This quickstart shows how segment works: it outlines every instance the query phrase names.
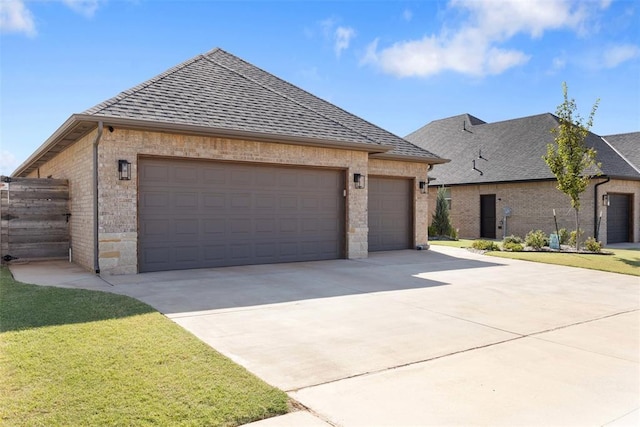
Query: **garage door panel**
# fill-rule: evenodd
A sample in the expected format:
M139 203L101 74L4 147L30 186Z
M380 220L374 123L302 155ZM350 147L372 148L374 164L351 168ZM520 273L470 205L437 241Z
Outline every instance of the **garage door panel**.
M226 202L226 198L224 194L214 194L211 193L207 194L202 194L202 206L205 208L224 208Z
M297 209L298 205L298 198L294 196L282 196L278 195L277 197L279 202L279 207L282 209Z
M412 198L412 180L381 177L369 177L369 209L368 222L369 230L368 241L369 251L377 251L407 249L412 246L412 232L413 228L412 219L413 215Z
M225 245L219 244L215 245L203 245L203 260L208 261L213 261L220 262L225 259L227 248ZM215 266L215 262L210 265Z
M176 261L181 263L188 262L196 262L200 255L200 251L198 246L190 245L188 246L183 245L174 247L175 253L175 257Z
M185 183L196 184L198 179L198 172L196 167L181 166L173 169L174 173L174 178L175 182L181 183Z
M181 193L179 194L175 194L173 201L174 207L180 209L188 209L190 210L198 207L199 195L196 193Z
M140 214L140 271L150 271L235 265L341 258L344 251L344 175L341 171L304 169L281 167L164 159L143 159L139 164ZM183 176L183 183L171 179L177 172ZM145 181L146 175L154 178Z
M149 165L145 167L141 174L141 179L148 183L166 183L170 181L170 174L168 166L164 165Z
M207 185L218 184L225 184L226 180L226 176L224 171L217 169L209 167L202 167L202 182Z

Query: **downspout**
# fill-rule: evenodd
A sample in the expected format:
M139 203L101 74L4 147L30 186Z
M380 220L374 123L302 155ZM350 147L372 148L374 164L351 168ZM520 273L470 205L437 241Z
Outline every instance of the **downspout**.
M597 241L599 240L598 236L599 232L598 211L599 200L598 193L598 188L600 185L608 183L612 179L608 176L605 181L595 184L594 189L594 237Z
M99 215L98 202L98 147L103 130L103 122L99 120L97 134L93 142L93 206L94 228L93 232L94 246L94 273L100 275L99 256L99 220L98 213Z

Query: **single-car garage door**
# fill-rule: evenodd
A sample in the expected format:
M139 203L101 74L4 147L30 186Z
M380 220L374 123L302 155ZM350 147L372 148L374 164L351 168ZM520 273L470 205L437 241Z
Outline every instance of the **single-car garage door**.
M330 259L342 258L344 251L344 173L337 170L312 169L173 159L141 159L139 165L139 272Z
M627 242L629 241L630 227L630 209L631 205L630 200L630 195L626 194L609 194L609 205L607 208L607 243L616 243Z
M413 214L412 203L412 181L407 179L380 177L369 177L368 208L368 224L369 230L368 239L370 252L377 251L407 249L412 247Z

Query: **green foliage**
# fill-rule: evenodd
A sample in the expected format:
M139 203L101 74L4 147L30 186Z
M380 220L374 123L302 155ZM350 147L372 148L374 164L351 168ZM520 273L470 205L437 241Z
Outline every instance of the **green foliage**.
M518 252L523 251L523 244L512 241L508 241L508 242L503 243L503 250L513 252Z
M428 228L428 236L431 237L435 237L437 236L437 232L435 227L433 225L429 225Z
M458 240L458 229L451 227L450 237L454 240Z
M570 233L566 228L562 228L558 230L559 236L559 242L561 245L565 244L569 244L568 243L570 239Z
M576 223L576 229L579 229L580 195L587 189L591 176L586 171L596 165L596 151L592 148L586 146L585 140L593 123L593 119L600 100L596 100L586 123L576 111L577 107L574 99L569 99L567 85L563 81L563 88L564 102L557 107L556 114L559 120L559 125L551 130L555 136L553 144L548 144L546 155L542 157L557 180L557 188L568 196L575 211ZM578 240L576 246L580 245Z
M517 244L521 244L523 243L523 239L521 237L513 235L509 235L511 236L506 236L503 240L503 245L506 244L513 243Z
M590 238L587 238L584 244L586 249L589 251L594 252L601 252L602 248L602 244L594 238L592 237L588 237Z
M577 248L577 241L576 236L577 234L575 230L570 232L569 243L569 245L573 246ZM581 238L584 234L584 230L579 230L579 237Z
M436 204L436 208L432 218L431 228L433 226L434 236L450 236L452 232L452 228L449 215L449 211L444 186L438 189Z
M15 281L6 268L0 267L1 326L0 343L0 424L10 426L185 425L195 426L238 425L287 412L288 398L286 394L268 385L228 359L150 307L132 298L103 292L29 285Z
M525 237L525 241L526 245L538 250L543 247L548 245L548 237L543 231L539 230L531 230Z
M606 252L589 254L565 252L542 252L534 251L512 252L503 251L497 252L489 252L491 256L560 265L591 269L611 272L636 276L640 276L640 249L627 250L619 249L608 249ZM607 256L608 252L612 253Z
M487 240L475 240L472 244L472 248L479 250L488 251L499 251L500 249L498 245L495 242Z

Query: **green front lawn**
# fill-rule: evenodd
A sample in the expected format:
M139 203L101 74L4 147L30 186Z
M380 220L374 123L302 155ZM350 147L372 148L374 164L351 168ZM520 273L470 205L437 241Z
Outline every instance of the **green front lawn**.
M580 254L565 252L560 253L554 252L505 252L499 251L487 252L486 254L492 256L544 263L561 265L584 268L631 275L640 276L640 250L636 249L613 249L605 248L604 251L613 253L612 255L592 254ZM462 239L456 241L444 241L430 240L429 243L433 245L449 246L461 248L470 248L474 240Z
M5 267L0 268L0 424L13 426L30 425L64 426L111 425L149 425L232 426L288 412L288 398L285 393L268 385L209 347L150 307L132 298L100 292L29 285L15 281Z

